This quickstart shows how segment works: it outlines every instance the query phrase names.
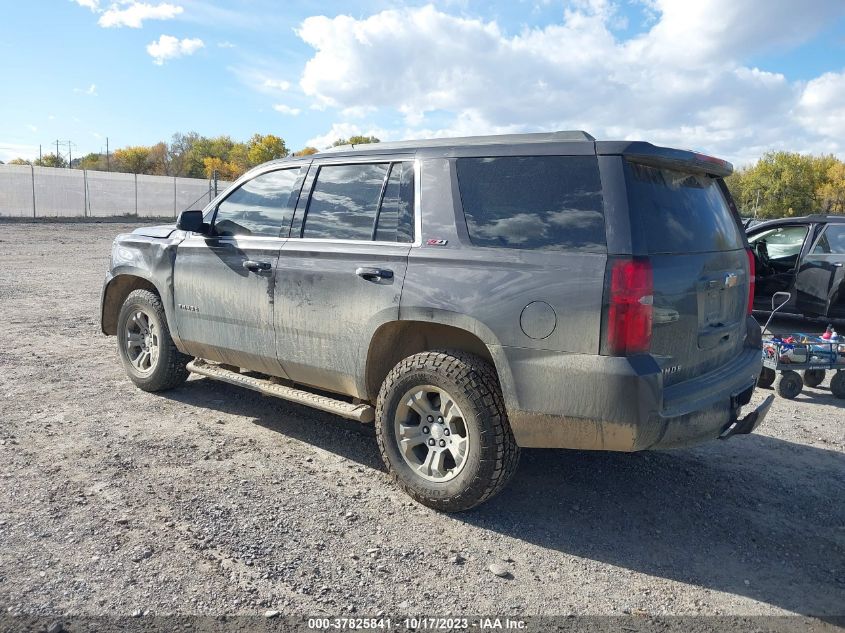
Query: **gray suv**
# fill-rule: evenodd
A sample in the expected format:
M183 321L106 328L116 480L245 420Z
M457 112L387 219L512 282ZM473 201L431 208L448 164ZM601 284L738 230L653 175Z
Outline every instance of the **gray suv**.
M116 238L102 296L102 331L117 336L119 353L130 379L143 390L157 391L180 386L192 372L374 425L379 448L391 476L413 499L444 512L469 509L497 494L517 468L520 446L622 451L673 447L751 432L764 418L772 398L741 419L740 408L749 403L761 365L761 331L750 314L754 282L753 258L723 179L732 165L708 156L636 142L599 142L582 131L346 146L311 156L273 161L248 172L202 211L183 211L175 225L139 229Z

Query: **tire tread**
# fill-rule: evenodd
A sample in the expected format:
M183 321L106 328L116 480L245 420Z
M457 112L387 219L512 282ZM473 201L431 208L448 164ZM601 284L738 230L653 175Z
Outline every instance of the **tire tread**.
M382 385L377 402L376 417L380 421L386 413L384 406L387 396L402 377L416 371L432 370L447 377L458 385L479 411L484 412L492 422L491 426L494 436L495 455L492 476L484 480L478 477L466 487L462 494L445 499L426 496L417 489L405 483L392 469L387 454L384 433L377 433L377 440L383 461L387 465L393 480L411 497L429 507L448 512L467 510L483 503L500 492L512 477L518 466L520 450L512 434L498 380L495 371L488 362L473 354L454 350L435 350L419 353L405 358L390 371Z

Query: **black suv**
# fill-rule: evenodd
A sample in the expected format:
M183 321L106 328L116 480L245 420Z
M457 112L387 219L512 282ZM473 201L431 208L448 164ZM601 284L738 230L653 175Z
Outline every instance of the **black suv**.
M546 134L478 137L340 147L330 152L267 163L246 174L202 211L184 212L175 226L144 228L116 238L103 292L102 330L118 337L118 349L129 377L142 389L154 391L182 385L189 371L374 424L382 456L393 477L414 498L440 510L461 510L477 505L499 491L516 468L520 446L622 451L678 446L752 431L765 415L771 400L741 419L740 408L749 402L761 367L761 331L750 314L753 258L722 178L731 172L730 164L708 156L636 142L598 142L582 131Z

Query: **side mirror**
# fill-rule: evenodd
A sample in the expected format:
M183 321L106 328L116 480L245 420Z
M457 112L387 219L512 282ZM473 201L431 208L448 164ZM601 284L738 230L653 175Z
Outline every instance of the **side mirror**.
M187 210L180 213L177 220L176 225L177 229L199 233L204 233L205 227L203 220L203 214L201 210Z

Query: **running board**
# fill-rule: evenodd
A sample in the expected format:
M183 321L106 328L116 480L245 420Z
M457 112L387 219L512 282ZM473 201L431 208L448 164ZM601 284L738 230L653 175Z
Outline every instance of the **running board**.
M195 359L188 364L187 368L190 372L235 385L245 387L261 393L311 407L326 412L334 414L363 423L372 423L374 419L374 408L367 404L354 404L276 383L269 379L255 378L221 366L205 362L201 359Z

